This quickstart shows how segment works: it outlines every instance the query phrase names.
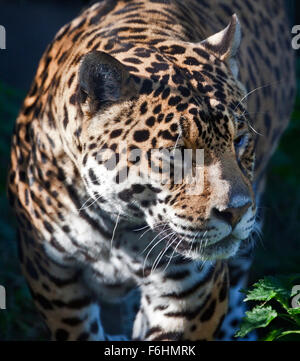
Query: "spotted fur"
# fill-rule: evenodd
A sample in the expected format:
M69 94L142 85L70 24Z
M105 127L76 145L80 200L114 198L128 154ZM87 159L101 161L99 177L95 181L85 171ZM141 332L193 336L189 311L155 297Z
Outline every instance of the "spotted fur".
M225 320L227 330L221 328L227 310L229 282L233 293L245 278L250 262L240 262L237 250L246 246L255 224L257 203L263 190L264 171L275 147L288 122L294 95L294 73L284 1L206 0L109 0L94 4L59 31L41 59L34 81L17 120L12 145L8 193L18 220L20 261L37 307L51 332L52 339L61 340L90 340L121 339L125 336L110 336L105 332L100 315L100 303L125 304L130 292L139 287L141 300L135 310L133 332L129 337L145 340L207 340L232 337L225 332L235 327ZM174 149L181 151L185 149L204 149L204 189L200 195L188 195L186 179L179 186L172 177L170 183L148 182L138 170L141 159L123 160L122 153L137 149L147 154L150 149ZM105 162L111 154L117 154L117 163L109 168ZM120 335L132 332L121 321ZM230 303L231 311L241 315L238 304ZM159 174L161 161L153 160ZM231 278L228 277L228 258L235 256L229 264ZM125 140L129 149L119 148ZM99 151L103 151L104 158L99 159Z

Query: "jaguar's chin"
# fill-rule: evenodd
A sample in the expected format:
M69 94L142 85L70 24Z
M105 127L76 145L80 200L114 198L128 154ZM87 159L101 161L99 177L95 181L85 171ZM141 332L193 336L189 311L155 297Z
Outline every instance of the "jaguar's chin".
M238 251L242 241L231 234L217 242L208 244L193 244L187 245L188 242L184 243L182 242L173 248L177 250L176 251L181 254L185 257L195 260L200 260L205 261L210 260L210 261L222 259L227 259L235 256Z
M204 248L203 253L203 257L206 259L212 260L221 259L227 259L231 257L235 256L239 249L241 242L241 240L237 238L232 235L230 235L220 241L208 246Z

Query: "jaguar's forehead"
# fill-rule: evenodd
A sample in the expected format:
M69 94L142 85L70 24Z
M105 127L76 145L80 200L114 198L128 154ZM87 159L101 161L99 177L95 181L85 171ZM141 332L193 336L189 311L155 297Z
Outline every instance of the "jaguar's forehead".
M241 90L237 85L235 78L231 72L227 63L219 60L216 56L208 51L203 46L185 42L177 44L178 43L163 45L158 48L148 47L137 47L132 49L125 55L122 53L116 55L118 59L122 62L141 85L140 93L150 95L155 98L161 94L166 86L170 86L170 92L183 96L189 93L185 89L197 91L195 92L203 97L208 96L217 100L221 103L228 103L229 98L239 97L241 94ZM164 98L168 94L164 92Z
M191 46L184 48L174 44L160 49L135 48L130 55L119 59L131 73L138 90L138 99L135 104L133 112L128 116L128 112L123 112L123 117L128 117L125 121L126 125L137 123L130 133L126 132L126 139L132 138L133 142L140 144L151 140L151 146L155 148L161 146L174 144L180 135L185 138L189 146L202 146L208 147L229 141L232 126L230 120L234 120L236 112L242 114L244 110L243 105L240 101L243 95L227 65L205 50L198 46L197 48Z

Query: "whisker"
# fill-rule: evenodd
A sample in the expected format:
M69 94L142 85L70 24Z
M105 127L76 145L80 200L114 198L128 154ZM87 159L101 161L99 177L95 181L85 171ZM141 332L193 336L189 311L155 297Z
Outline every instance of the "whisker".
M168 224L164 222L160 222L158 223L152 228L149 226L148 225L149 229L144 232L139 238L140 239L148 232L152 230L154 230L163 224L165 228L165 226Z
M171 243L160 252L153 264L151 270L151 275L153 271L154 273L160 261L164 255L171 246L173 243L173 242ZM172 240L172 237L177 233L173 232L168 235L169 237L172 236L171 238ZM165 239L167 237L166 235Z
M97 192L97 196L98 195L95 199L94 196L90 196L90 198L86 201L84 203L78 210L80 212L81 210L88 209L90 207L99 200L102 196L101 194ZM89 201L93 200L91 199L94 199L94 201L86 207L86 205ZM100 181L100 178L98 177L95 178L99 181ZM85 183L87 186L89 185L85 182Z
M207 229L203 234L201 238L200 244L199 247L199 253L200 257L202 257L205 246L206 247L208 240L208 238L205 238L205 242L206 240L205 244L203 244L203 240L207 233L208 233Z
M137 232L143 230L147 228L150 228L150 226L148 225L145 226L141 228L135 229L132 231Z
M150 226L149 225L149 229L142 233L142 235L138 238L140 239L146 234L150 231L152 230Z
M192 250L192 248L196 238L200 232L197 232L193 238L192 243L191 241L191 245L189 251L187 255L187 258L189 258Z
M147 246L140 254L141 255L147 250L157 237L163 233L168 231L170 229L165 230L163 229L162 231L157 234Z
M266 85L258 87L249 92L240 100L238 104L234 110L235 111L242 102L246 99L252 94L256 91L257 91L270 86L272 85L276 85L281 82L273 82L275 83L270 83Z
M264 136L264 135L255 130L253 126L251 124L249 120L250 119L246 119L247 124L250 129L251 130L252 130L254 134L256 134L260 136ZM250 115L250 113L245 109L241 116L242 118L245 114L246 113Z
M179 148L177 148L180 138L181 140L182 136L182 131L180 128L178 135L178 136L177 138L174 146L170 148L169 149L173 151Z
M248 124L248 125L251 130L256 134L263 137L264 135L255 130L251 124L250 123L249 121Z
M166 271L170 263L173 258L174 254L176 251L179 244L179 242L178 242L171 255L169 258L169 260L166 266L163 271L163 273ZM178 238L177 236L174 241L175 243L178 239Z
M111 254L113 241L115 234L116 230L118 225L121 211L120 211L117 217L116 223L115 226L113 230L112 236L110 244L110 252Z
M159 244L167 237L168 237L168 235L157 241L156 243L150 250L147 255L144 261L143 268L143 276L144 278L144 273L146 262L152 250Z
M174 243L177 239L176 234L178 233L174 232L169 235L170 237L171 235L170 241L169 239L168 243L171 242L166 248L164 253L166 253L166 252ZM163 256L165 254L162 254L162 255L158 261L157 266ZM175 237L174 236L176 237L174 241L171 240ZM155 271L155 270L157 267L153 270ZM168 257L168 255L165 256ZM154 267L154 264L153 265Z
M78 212L79 212L83 210L87 209L93 205L93 204L97 202L97 200L101 198L101 195L99 195L99 197L95 199L91 196L88 200L86 200L82 206L78 209L77 208ZM91 200L92 202L89 204L88 204Z

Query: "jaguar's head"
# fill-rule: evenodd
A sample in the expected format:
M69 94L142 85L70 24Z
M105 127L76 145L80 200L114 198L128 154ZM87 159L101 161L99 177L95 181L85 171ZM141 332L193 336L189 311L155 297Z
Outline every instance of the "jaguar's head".
M78 101L82 119L82 131L80 137L82 148L80 168L87 190L103 209L114 217L119 216L136 225L147 224L154 230L169 233L164 242L178 252L193 258L211 259L226 258L235 254L243 240L248 238L254 226L256 209L252 181L254 165L254 141L245 106L245 91L238 80L238 68L236 58L241 35L238 19L234 14L229 25L222 31L199 43L167 40L156 47L143 45L128 47L127 53L114 51L114 56L98 51L87 54L82 60L79 73Z

